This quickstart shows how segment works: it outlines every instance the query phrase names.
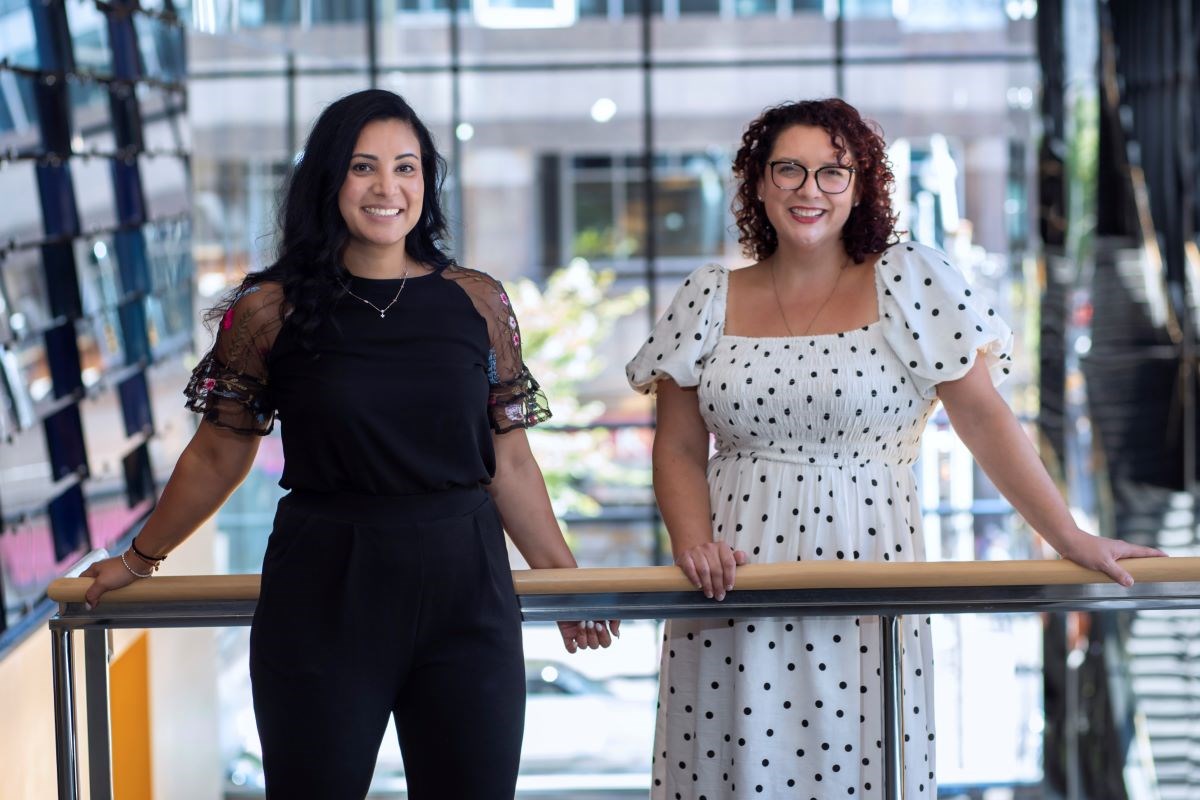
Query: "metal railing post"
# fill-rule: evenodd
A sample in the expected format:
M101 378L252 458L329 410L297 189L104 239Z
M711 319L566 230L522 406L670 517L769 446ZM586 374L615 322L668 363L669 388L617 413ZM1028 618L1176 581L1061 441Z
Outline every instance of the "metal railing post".
M105 629L86 629L84 633L84 678L86 694L86 725L89 750L88 765L88 779L91 800L113 800L111 731L110 722L109 665L111 650L109 644L111 632Z
M78 800L80 792L77 758L78 746L77 740L74 683L74 654L71 628L65 627L52 627L52 658L56 737L56 756L59 800Z
M880 623L883 738L883 754L882 775L884 800L902 800L904 792L902 689L900 619L895 616L880 616Z

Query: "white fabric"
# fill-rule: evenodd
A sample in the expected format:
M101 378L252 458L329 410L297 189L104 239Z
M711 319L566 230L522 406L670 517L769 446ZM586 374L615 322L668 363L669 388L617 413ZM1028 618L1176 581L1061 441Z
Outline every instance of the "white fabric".
M925 559L920 510L912 468L939 381L962 377L982 352L996 381L1006 375L1012 333L990 309L977 309L963 277L934 250L907 242L888 249L875 266L880 320L863 328L830 335L752 338L723 334L728 271L712 264L693 272L626 371L637 391L652 392L657 381L668 376L682 386L696 386L700 411L718 446L708 468L714 539L747 552L752 563L824 559L913 562ZM662 657L652 799L753 797L880 798L881 706L879 631L876 618L846 618L681 620L668 622ZM929 619L902 619L906 798L935 797L932 662Z

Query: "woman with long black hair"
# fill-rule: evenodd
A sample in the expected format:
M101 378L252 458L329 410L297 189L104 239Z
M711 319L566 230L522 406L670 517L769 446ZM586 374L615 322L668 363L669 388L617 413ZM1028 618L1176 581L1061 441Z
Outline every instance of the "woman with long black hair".
M281 485L290 492L280 501L262 569L261 593L251 632L251 678L269 796L283 798L363 798L389 716L395 715L411 798L513 798L520 751L525 685L519 614L501 526L533 568L574 566L523 430L551 415L536 382L523 363L518 323L502 284L484 273L460 267L442 249L447 222L438 202L446 167L427 129L402 97L370 89L336 101L321 114L290 177L280 215L281 243L275 264L247 278L214 315L218 339L187 385L188 406L204 417L148 521L127 552L89 567L87 601L94 605L105 591L151 575L162 559L220 506L249 470L261 436L280 418L285 461ZM612 641L604 623L559 623L566 649L605 647Z

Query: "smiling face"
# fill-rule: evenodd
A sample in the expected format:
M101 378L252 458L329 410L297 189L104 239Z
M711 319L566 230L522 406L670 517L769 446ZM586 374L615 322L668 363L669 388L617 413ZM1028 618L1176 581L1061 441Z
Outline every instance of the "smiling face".
M405 237L416 225L422 213L424 187L419 140L408 122L391 119L373 121L363 127L356 143L344 181L338 193L338 207L349 233L348 252L356 249L375 251L396 249L403 253Z
M857 194L855 176L851 176L849 188L839 194L830 194L820 190L814 174L817 169L828 166L854 167L853 155L845 152L840 161L830 136L822 127L795 125L780 131L767 162L788 161L808 168L808 177L798 189L780 188L772 178L771 169L768 165L758 187L767 217L777 234L780 246L808 250L840 242L843 228L851 213ZM804 170L792 170L798 173L792 182L780 181L785 185L795 185Z

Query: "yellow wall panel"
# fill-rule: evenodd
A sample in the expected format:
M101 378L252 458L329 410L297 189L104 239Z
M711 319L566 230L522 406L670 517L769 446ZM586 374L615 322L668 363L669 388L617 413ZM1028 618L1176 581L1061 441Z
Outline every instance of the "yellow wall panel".
M120 800L152 800L152 790L150 711L149 701L148 636L143 632L112 662L110 669L110 683L114 797Z

